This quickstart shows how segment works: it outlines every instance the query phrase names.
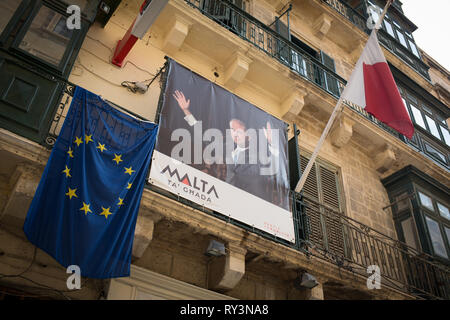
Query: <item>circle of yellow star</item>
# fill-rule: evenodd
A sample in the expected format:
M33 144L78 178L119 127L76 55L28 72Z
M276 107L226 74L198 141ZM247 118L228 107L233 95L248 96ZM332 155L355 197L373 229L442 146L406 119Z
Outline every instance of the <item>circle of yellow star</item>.
M91 139L92 135L93 134L89 135L85 135L85 143L88 144L91 140L93 143L92 137Z
M83 202L83 206L84 207L80 208L80 210L85 212L85 214L86 216L88 212L89 212L93 213L92 212L90 209L90 204L87 204Z
M100 214L100 215L104 215L107 220L108 216L112 214L113 213L109 211L110 209L110 207L109 207L106 209L102 207L102 211L103 210Z
M113 160L114 162L115 160L118 165L119 163L120 162L124 160L121 159L121 155L118 155L114 154L115 158Z
M75 141L73 142L77 144L77 146L78 146L83 143L82 139L80 137L76 137Z
M123 201L123 199L119 197L119 201L117 205L120 206L124 204Z
M101 152L105 151L103 150L108 150L105 148L105 144L102 144L98 143L98 146L95 148L100 149Z
M68 190L69 189L67 193L66 192L67 197L68 195L71 200L73 198L71 197L76 197L77 199L76 190L78 189L74 188L76 189L71 189L69 186Z
M61 171L66 174L66 177L71 177L70 172L71 169L68 168L66 164L65 169L66 170Z
M132 183L126 183L128 184L126 189L130 189L132 185Z
M133 168L130 166L130 168L126 168L125 166L125 173L127 173L131 176L133 172L134 172L136 171L131 169Z
M73 154L73 150L71 150L70 146L69 149L67 152L69 154L70 158L74 158Z

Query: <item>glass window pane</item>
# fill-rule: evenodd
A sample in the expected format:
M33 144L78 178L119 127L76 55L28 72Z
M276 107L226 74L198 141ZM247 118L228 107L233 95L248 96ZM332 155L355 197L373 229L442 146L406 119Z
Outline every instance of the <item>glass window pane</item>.
M425 149L426 153L427 153L438 160L444 162L442 163L447 163L445 155L441 152L439 151L428 143L424 142Z
M450 146L450 134L448 129L442 126L440 126L441 130L442 133L445 141L448 146Z
M435 254L436 254L442 257L447 258L447 253L445 247L444 241L438 223L432 219L428 217L426 217L426 221L430 235L431 240L432 244Z
M430 131L433 135L439 139L441 139L440 136L437 126L435 122L432 118L427 115L425 115Z
M431 198L428 196L419 191L420 192L418 192L421 205L433 211L434 211L434 209Z
M415 123L419 125L423 128L426 129L426 126L423 119L421 111L416 107L412 104L410 104L410 105L413 115Z
M445 230L447 238L447 242L450 247L450 228L445 227Z
M407 47L406 41L404 35L398 30L396 30L397 35L400 42L404 47Z
M405 241L405 242L408 246L412 247L417 250L418 248L418 244L417 240L414 226L412 218L411 217L407 219L402 221L401 224Z
M19 48L39 58L58 66L63 57L73 32L73 30L68 30L66 26L66 18L60 14L44 6L43 6L34 18L30 27L21 42Z
M409 44L412 51L414 55L420 58L420 56L416 46L412 41L408 39Z
M14 13L17 9L21 2L22 1L14 0L1 0L0 3L0 34L3 32L6 26L12 17Z
M450 220L450 213L448 207L445 206L438 202L437 201L437 205L440 215L449 220Z
M384 22L385 24L386 30L391 36L395 38L395 36L392 25L391 24L389 21L385 20Z

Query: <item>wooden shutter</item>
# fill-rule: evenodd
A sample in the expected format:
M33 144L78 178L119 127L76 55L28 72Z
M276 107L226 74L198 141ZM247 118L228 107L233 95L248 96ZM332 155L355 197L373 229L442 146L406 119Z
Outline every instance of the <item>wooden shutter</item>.
M340 212L339 183L339 178L337 169L331 167L323 164L316 160L308 176L305 184L303 190L305 197L304 201L307 205L306 214L308 217L308 232L309 240L323 248L331 252L340 256L344 256L344 235L340 215L337 213ZM309 159L301 154L300 158L302 173L305 169Z
M314 165L313 165L304 185L303 190L305 195L312 198L317 201L319 200L319 196L316 170L316 166ZM309 159L302 155L300 157L301 170L302 172L303 173L308 163Z
M337 211L340 211L339 197L338 192L338 175L336 170L332 170L328 169L323 166L319 165L320 169L320 175L321 195L322 203L331 207Z

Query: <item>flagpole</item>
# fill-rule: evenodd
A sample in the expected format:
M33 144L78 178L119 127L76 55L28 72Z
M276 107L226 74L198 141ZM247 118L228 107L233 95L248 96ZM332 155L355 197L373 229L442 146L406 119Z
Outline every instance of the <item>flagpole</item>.
M310 159L304 171L303 172L301 177L295 188L295 192L299 193L302 190L310 171L321 148L334 122L338 115L342 112L343 106L342 102L343 102L344 93L345 89L340 96L334 109L322 134ZM377 22L375 26L375 32L380 27L390 5L392 4L393 0L387 0L387 2L382 13Z

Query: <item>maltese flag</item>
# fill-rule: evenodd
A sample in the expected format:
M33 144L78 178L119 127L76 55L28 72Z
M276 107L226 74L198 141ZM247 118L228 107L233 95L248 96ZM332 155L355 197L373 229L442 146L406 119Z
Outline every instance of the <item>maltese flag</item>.
M342 94L342 98L364 108L367 112L375 117L379 120L410 139L414 132L414 128L406 108L403 102L393 77L383 53L379 45L375 30L373 30L366 45Z

